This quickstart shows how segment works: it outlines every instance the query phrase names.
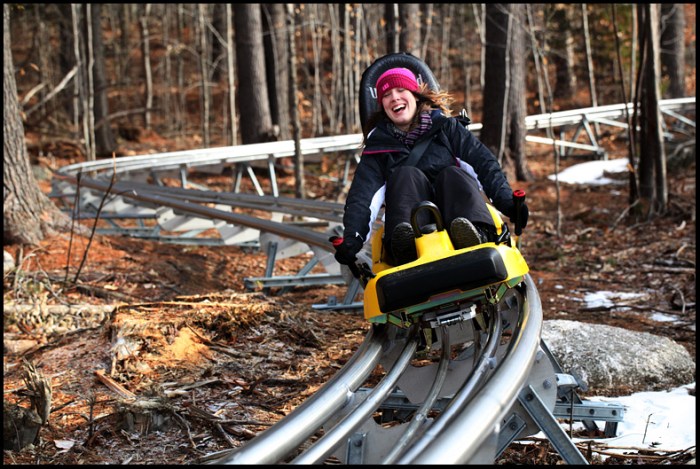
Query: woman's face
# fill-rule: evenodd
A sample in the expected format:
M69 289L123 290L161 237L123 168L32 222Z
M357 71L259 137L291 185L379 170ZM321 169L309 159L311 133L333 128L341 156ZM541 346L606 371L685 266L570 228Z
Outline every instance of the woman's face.
M417 109L417 101L413 93L406 89L397 87L389 90L382 96L382 105L386 114L394 124L398 128L403 131L408 131Z

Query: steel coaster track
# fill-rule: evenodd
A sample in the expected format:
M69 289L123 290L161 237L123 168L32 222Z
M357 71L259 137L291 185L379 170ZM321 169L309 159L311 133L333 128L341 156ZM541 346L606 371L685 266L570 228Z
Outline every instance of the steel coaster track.
M438 344L461 344L472 359L450 360L444 349L437 368L412 366L417 344L415 333L402 335L396 328L374 325L354 356L329 382L286 417L239 449L209 456L209 462L223 464L291 462L297 464L322 461L332 455L348 463L492 463L514 439L543 430L566 463L587 463L556 421L566 407L589 427L596 424L584 416L594 414L612 428L622 419L623 409L614 405L592 405L572 397L576 379L564 374L540 339L542 312L539 296L531 278L527 274L519 297L489 314L487 329L461 323L440 331ZM60 200L76 216L99 217L114 226L112 232L182 243L256 246L268 251L268 280L276 259L312 250L315 259L294 278L301 283L315 262L321 262L329 273L318 282L339 281L340 268L333 258L329 234L337 233L342 222L342 204L281 197L277 186L276 159L294 155L294 142L288 141L138 156L64 166L54 175L52 196ZM572 141L542 139L532 134L527 140L583 150L605 157L589 124L594 123L625 128L625 104L527 117L526 122L529 132L548 127L576 127ZM338 180L345 184L350 163L358 160L361 134L302 140L301 149L305 155L345 154L345 171ZM695 98L661 101L662 112L671 117L683 133L694 134ZM227 167L236 169L231 193L225 193L187 182L192 171L218 173ZM377 414L413 415L412 419L387 428L377 423ZM252 166L268 167L271 194L266 196ZM387 373L372 391L362 387L379 363ZM248 175L256 194L240 194L241 180ZM269 219L237 212L238 208L271 214ZM181 187L167 187L164 179L178 177ZM591 140L591 146L575 142L584 132ZM504 324L512 324L508 341L502 341ZM212 231L218 231L219 239L204 237ZM285 215L301 221L284 222ZM479 123L469 127L478 133Z
M355 355L335 376L312 396L277 423L241 447L209 455L204 462L211 464L306 464L323 463L332 454L346 464L438 464L491 463L518 434L528 435L543 430L567 463L587 464L586 460L568 438L551 413L555 390L546 386L543 375L556 379L550 362L544 359L540 346L542 311L536 288L528 274L524 284L524 301L518 306L517 323L508 342L503 344L502 328L508 313L490 315L489 324L482 341L476 340L467 350L472 352L473 360L450 360L450 334L458 336L464 324L442 328L442 353L432 384L421 380L417 385L429 390L428 396L410 422L385 428L375 422L374 413L381 411L382 404L397 386L402 387L401 376L416 382L415 371L408 368L416 349L416 331L396 334L392 326L374 325ZM379 384L369 392L362 392L361 385L381 362L386 372ZM445 389L451 369L466 365L467 370L462 370L463 383L458 377L455 392ZM434 409L438 394L449 401L436 418L427 417L429 409ZM510 422L519 422L515 428Z

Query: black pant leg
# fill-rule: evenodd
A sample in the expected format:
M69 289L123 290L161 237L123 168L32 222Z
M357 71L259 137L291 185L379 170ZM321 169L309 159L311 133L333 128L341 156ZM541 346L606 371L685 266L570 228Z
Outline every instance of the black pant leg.
M426 200L434 201L434 192L431 184L422 171L412 166L403 166L396 169L388 179L385 197L385 248L390 249L390 239L395 227L402 222L411 222L411 210L420 202ZM423 210L419 215L418 224L422 225L430 223L430 214Z
M484 198L479 190L477 182L463 170L456 166L450 166L441 171L438 175L435 182L436 203L442 214L445 227L449 228L452 221L458 217L465 217L473 223L495 228L493 220Z

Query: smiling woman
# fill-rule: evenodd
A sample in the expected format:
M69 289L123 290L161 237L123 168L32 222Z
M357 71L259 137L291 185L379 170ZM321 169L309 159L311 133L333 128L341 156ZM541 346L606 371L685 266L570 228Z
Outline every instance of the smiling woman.
M421 202L430 201L436 205L448 231L454 249L461 249L496 240L496 224L484 197L513 221L518 218L523 229L527 223L528 209L524 203L516 208L512 190L494 155L465 126L469 123L452 115L450 105L455 101L451 95L438 89L436 83L420 83L416 73L407 67L411 65L430 76L429 69L416 58L408 54L391 54L377 60L363 75L363 82L372 70L384 70L377 79L375 85L378 108L364 123L364 149L346 200L343 241L336 249L336 261L349 266L354 263L358 252L369 238L372 224L384 205L385 223L381 257L387 264L397 266L417 259L415 238L418 234L411 225L412 212ZM418 214L417 225L424 233L430 232L437 221L433 214L425 212ZM387 62L393 65L385 70Z
M417 101L413 93L417 93L420 89L417 82L416 78L411 71L405 68L393 68L381 75L377 82L376 88L378 97L379 104L385 111L397 128L404 132L408 132L415 116Z

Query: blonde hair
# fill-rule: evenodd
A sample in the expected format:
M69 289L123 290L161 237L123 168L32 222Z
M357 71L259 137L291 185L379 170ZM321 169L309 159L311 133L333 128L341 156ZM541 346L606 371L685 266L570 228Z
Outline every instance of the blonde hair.
M456 99L446 91L431 89L426 83L422 83L418 92L412 92L417 101L417 109L409 129L412 129L419 124L421 112L438 109L445 115L449 117L452 115L451 106ZM369 133L382 119L389 119L382 106L378 110L369 117L363 130L363 147Z

